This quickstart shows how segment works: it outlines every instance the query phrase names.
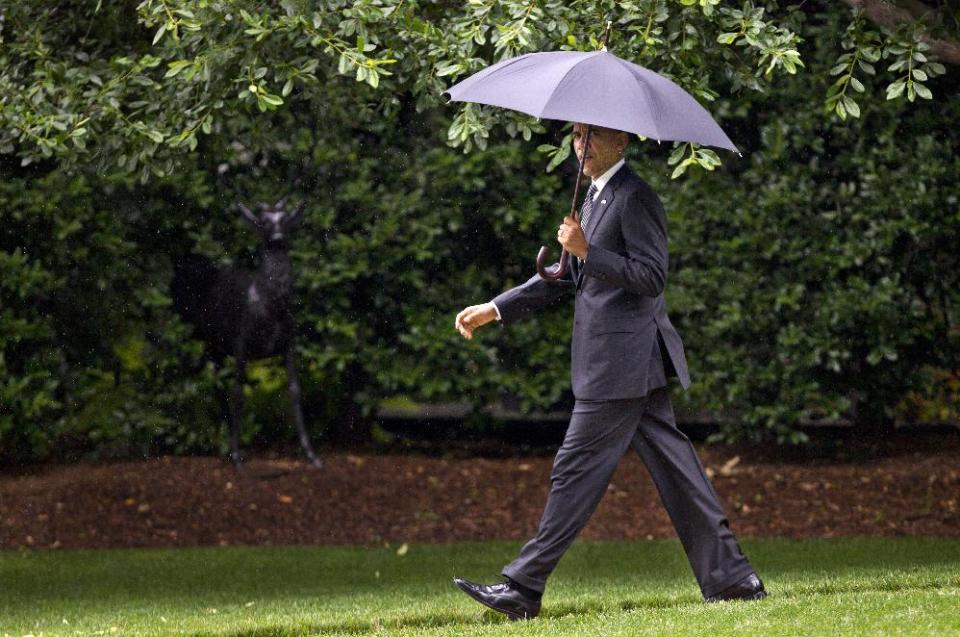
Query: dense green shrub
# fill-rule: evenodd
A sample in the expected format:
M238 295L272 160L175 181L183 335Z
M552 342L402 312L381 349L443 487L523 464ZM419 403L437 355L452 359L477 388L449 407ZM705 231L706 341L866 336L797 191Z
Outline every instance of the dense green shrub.
M291 191L291 174L300 179L293 195L308 202L292 254L296 266L301 357L307 409L314 430L345 442L365 436L369 426L364 420L382 397L399 393L430 401L467 397L480 406L509 385L532 407L557 402L565 389L567 325L562 314L548 326L530 324L505 335L464 343L452 328L453 315L465 304L487 299L507 281L527 277L544 223L543 209L553 209L560 177L542 172L541 156L529 145L513 140L467 156L445 145L444 120L428 114L406 129L399 119L358 136L322 126L312 130L291 118L283 123L291 138L278 140L273 129L248 142L261 144L259 154L235 143L184 158L175 177L141 186L128 178L69 177L58 173L8 182L3 195L3 252L12 267L4 270L3 285L17 293L17 303L4 305L4 320L21 331L5 331L4 349L11 401L4 401L2 445L6 459L48 455L57 440L73 442L74 448L123 453L219 449L217 392L231 381L203 361L202 346L171 310L168 289L173 263L186 252L199 252L218 261L253 267L256 243L233 203L278 197ZM276 359L254 368L246 437L273 440L289 435L289 428L276 431L286 412L282 366ZM529 354L554 363L533 374L523 362Z
M451 326L456 312L530 276L533 257L568 208L573 165L547 174L537 144L562 139L559 125L526 142L517 121L488 130L489 120L463 121L468 113L437 105L423 93L453 77L416 73L483 50L455 53L436 48L452 36L416 26L393 36L415 40L406 53L429 51L429 59L400 61L390 90L339 79L321 65L297 81L283 108L256 109L248 98L217 107L215 123L173 143L173 127L193 111L179 102L192 96L197 80L174 86L185 67L168 78L144 68L140 85L122 73L89 98L102 119L78 136L73 111L33 113L31 102L3 105L0 205L0 459L13 462L78 452L108 454L213 451L223 448L217 394L230 380L205 362L200 345L171 310L168 289L173 263L188 251L252 268L256 242L235 211L236 201L274 200L287 193L308 203L293 251L298 280L301 366L310 428L332 440L355 441L369 433L367 418L384 397L402 395L425 401L467 401L479 407L508 394L527 409L552 407L568 398L569 305L559 305L535 322L481 331L475 341L462 341ZM904 397L937 395L937 368L949 376L958 368L958 304L958 109L956 73L930 81L938 100L919 103L860 98L856 120L820 112L831 88L837 41L849 36L847 15L812 9L790 14L789 27L801 35L808 72L771 86L731 57L710 63L710 90L726 96L710 106L745 152L709 174L691 169L682 181L669 179L668 147L638 142L630 159L662 196L670 217L672 259L668 303L688 348L695 386L681 398L687 409L734 416L724 435L797 442L799 422L820 418L849 417L866 429L884 423ZM290 440L279 360L252 368L245 445ZM669 58L677 75L688 79L717 45L704 43L702 33L718 24L698 8L684 8L651 32L657 39L678 19L700 28L689 42L643 44L633 32L622 46L656 62ZM242 49L237 33L225 26L223 31L159 44L170 63L187 48L223 41ZM155 87L157 102L134 107L156 127L116 122L119 109L110 102ZM87 36L103 39L111 56L142 34L107 20ZM50 135L36 146L22 146L19 118L28 118ZM242 55L262 55L276 63L288 53L282 41L271 41ZM45 58L41 66L56 95L66 62ZM73 77L109 72L116 65L95 57ZM275 16L278 36L299 38L303 26ZM4 68L6 83L31 77L27 63ZM486 144L465 154L447 144L452 141ZM881 92L889 79L862 78L870 91ZM743 84L767 89L765 93L733 93ZM558 23L545 29L552 39L567 27ZM219 60L230 73L239 72L234 62Z
M956 99L906 108L892 103L867 103L855 122L823 117L804 103L805 95L825 92L826 85L798 76L762 100L738 104L749 108L739 120L755 125L755 136L743 160L729 162L719 173L697 175L680 187L662 187L672 212L674 267L672 306L680 312L684 336L692 350L696 392L707 406L722 404L743 415L742 425L728 427L726 433L791 440L801 439L794 426L803 419L847 417L865 429L889 426L895 405L912 388L924 386L923 366L960 369L960 341L955 325L960 302L960 207L960 160L954 150L960 146L960 104ZM815 63L824 64L840 26L835 19L809 25L806 32ZM941 91L957 96L956 75L941 83Z

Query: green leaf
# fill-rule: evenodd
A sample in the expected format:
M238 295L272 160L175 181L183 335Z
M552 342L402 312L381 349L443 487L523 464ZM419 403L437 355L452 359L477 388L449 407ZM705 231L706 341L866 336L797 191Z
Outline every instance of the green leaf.
M697 151L697 153L701 159L701 164L709 170L721 165L721 161L716 152L711 149L705 148Z
M275 106L279 106L283 104L283 100L280 96L268 93L262 93L259 97L268 104Z
M932 92L928 89L926 85L919 83L914 83L914 87L917 95L924 99L928 99L929 100L933 98Z
M561 143L561 147L558 147L551 160L546 167L546 172L551 172L571 155L571 149L569 144Z
M687 149L687 144L679 144L672 152L668 159L668 165L673 165L681 161Z
M168 64L168 69L163 78L171 78L177 75L185 68L193 64L193 62L189 60L178 60Z
M436 74L438 77L442 77L455 74L461 72L462 66L458 63L449 64L441 66L437 69Z
M926 81L928 78L927 74L922 70L918 68L914 68L912 71L913 78L921 82Z
M832 76L835 76L840 74L847 70L848 65L844 63L843 64L839 64L832 68L829 74Z
M152 43L154 46L158 43L163 36L166 30L166 23L163 23L158 29L155 33Z
M868 62L876 62L880 60L882 56L881 50L877 47L866 47L861 50L864 59Z
M887 86L886 90L887 96L887 100L891 100L896 98L903 94L905 88L905 84L901 79Z
M860 118L860 109L858 104L852 99L848 96L845 95L842 100L844 108L852 117L856 118Z

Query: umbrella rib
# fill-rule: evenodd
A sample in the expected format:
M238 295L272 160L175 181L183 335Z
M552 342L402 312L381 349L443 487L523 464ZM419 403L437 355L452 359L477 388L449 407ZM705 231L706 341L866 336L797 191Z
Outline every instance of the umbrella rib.
M626 71L630 79L636 82L637 84L645 94L647 99L642 102L642 106L645 107L648 113L648 120L654 129L654 137L659 143L663 138L662 132L659 127L657 119L654 115L653 102L653 95L649 85L644 78L637 77L631 68L620 59L614 56L614 58L620 68Z
M690 106L707 122L715 128L719 138L711 133L704 133L698 134L700 139L692 140L685 136L679 136L675 133L668 132L665 136L663 131L659 129L658 121L652 117L653 113L651 109L651 124L658 129L658 140L687 142L692 141L699 144L715 146L728 149L740 153L736 147L719 125L713 119L705 108L687 91L670 78L662 75L657 77L667 82L672 89L683 95L690 102ZM655 72L617 57L617 61L621 67L627 69L633 77L640 79L643 75L637 72L650 73L656 76ZM652 90L651 85L645 81L638 81L649 95ZM714 139L709 138L713 135Z
M596 54L601 53L601 51L597 51L588 56L586 56L578 60L568 68L555 84L557 87L561 86L571 73L582 63L596 56ZM552 93L543 104L540 109L539 113L537 116L542 118L544 113L556 95L556 93Z

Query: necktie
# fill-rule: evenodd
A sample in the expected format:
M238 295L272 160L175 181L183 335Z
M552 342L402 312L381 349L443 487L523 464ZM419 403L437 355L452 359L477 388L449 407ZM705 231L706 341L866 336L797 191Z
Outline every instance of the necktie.
M580 213L580 224L585 234L587 227L593 208L594 198L597 192L597 187L593 184L590 185L582 205ZM577 262L582 265L582 260L578 258Z
M588 226L589 218L593 209L594 198L597 193L597 189L595 185L591 184L582 205L580 213L580 224L585 233Z

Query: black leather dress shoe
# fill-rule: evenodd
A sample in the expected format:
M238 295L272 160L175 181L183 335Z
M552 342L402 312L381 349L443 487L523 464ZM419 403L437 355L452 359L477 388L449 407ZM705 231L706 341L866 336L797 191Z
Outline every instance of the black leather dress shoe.
M541 605L540 601L527 597L508 582L491 585L485 585L473 583L455 576L454 583L470 597L491 609L506 615L512 620L534 619L539 613Z
M740 581L717 594L706 598L705 601L709 603L732 600L761 600L767 596L763 583L755 573L752 573Z

